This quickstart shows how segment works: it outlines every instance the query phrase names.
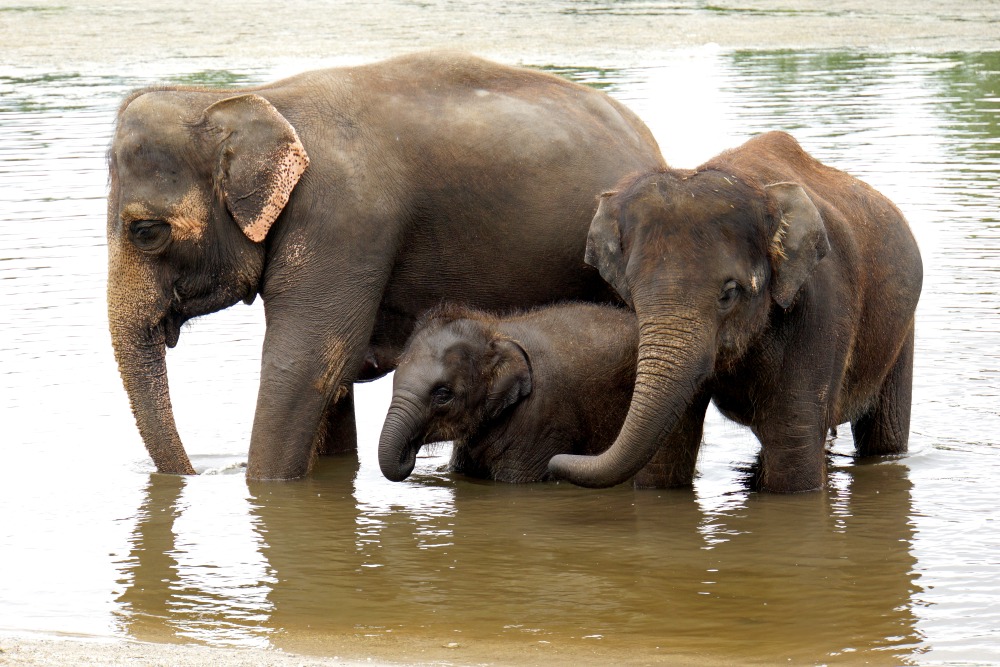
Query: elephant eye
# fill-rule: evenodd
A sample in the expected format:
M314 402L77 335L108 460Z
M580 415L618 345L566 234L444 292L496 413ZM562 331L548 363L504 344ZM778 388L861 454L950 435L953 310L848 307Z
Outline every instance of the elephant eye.
M434 389L431 393L432 400L434 404L440 406L445 405L453 400L454 396L453 392L448 386L440 385Z
M159 220L137 220L129 223L129 232L133 243L141 250L148 252L160 250L170 240L171 228L167 222Z
M723 311L727 311L735 305L739 296L741 288L738 282L734 280L729 280L724 285L719 298L719 309Z

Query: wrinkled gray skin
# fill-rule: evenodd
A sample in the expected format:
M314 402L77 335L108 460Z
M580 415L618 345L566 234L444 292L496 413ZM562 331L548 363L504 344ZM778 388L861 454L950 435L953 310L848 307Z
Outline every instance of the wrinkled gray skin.
M617 307L592 304L562 304L501 318L483 312L451 306L429 313L414 332L394 375L393 396L379 442L379 461L384 476L398 482L410 475L419 449L426 444L450 440L454 442L451 469L470 476L516 483L548 480L547 463L558 453L596 454L606 449L615 438L627 412L634 382L637 336L634 313Z
M903 216L891 202L865 183L812 159L788 134L773 132L759 136L693 170L664 170L627 179L603 198L591 226L586 257L636 310L640 331L636 385L629 413L615 444L598 457L555 456L549 466L555 476L592 488L620 484L642 468L646 486L682 486L692 482L707 404L712 399L724 415L751 428L762 444L754 485L766 491L795 492L816 489L825 483L825 435L840 423L851 422L859 457L906 452L909 427L915 310L922 285L922 265L917 245Z
M390 372L419 314L445 300L498 309L529 307L562 299L617 300L595 270L583 264L587 229L599 194L626 174L663 166L656 143L636 116L600 92L540 72L503 66L460 54L423 54L357 67L310 72L251 90L205 90L182 87L137 91L122 103L109 155L108 240L108 309L115 355L144 444L160 472L193 473L174 423L167 382L164 348L177 344L181 325L189 319L262 295L266 317L260 385L246 473L251 479L287 479L306 475L316 452L356 449L351 383Z

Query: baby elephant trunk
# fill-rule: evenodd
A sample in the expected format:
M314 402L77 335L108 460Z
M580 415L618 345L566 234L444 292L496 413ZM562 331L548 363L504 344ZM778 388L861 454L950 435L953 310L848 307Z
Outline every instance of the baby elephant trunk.
M380 437L379 446L379 465L384 476L391 481L403 481L409 476L415 466L416 456L422 443L420 437L424 423L424 408L411 396L403 392L396 392L394 396L386 417Z

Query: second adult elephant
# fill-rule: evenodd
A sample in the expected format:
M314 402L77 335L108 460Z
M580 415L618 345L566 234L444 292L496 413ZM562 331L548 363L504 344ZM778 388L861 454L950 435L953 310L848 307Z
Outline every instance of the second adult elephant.
M559 454L549 466L556 476L587 486L610 486L660 462L659 475L646 475L647 486L690 485L708 403L713 400L724 415L751 428L762 444L757 487L779 493L818 489L825 481L824 439L830 428L850 421L859 456L906 452L909 430L915 311L922 284L922 265L917 245L903 215L888 199L868 185L811 157L787 133L773 132L759 136L693 170L664 170L632 177L603 197L589 234L587 258L636 310L640 331L636 386L629 414L614 445L593 459Z
M174 423L166 375L165 348L177 344L181 325L189 319L262 295L266 317L260 384L246 475L254 479L295 478L307 473L321 439L332 432L351 439L350 383L388 372L420 313L445 300L494 309L527 307L563 299L609 301L616 297L582 258L596 196L626 174L663 166L658 146L638 117L600 92L542 72L504 66L464 55L434 53L402 57L371 65L310 72L250 90L214 90L180 87L139 90L122 103L109 155L110 181L107 229L109 254L108 309L115 355L142 438L159 472L193 473Z

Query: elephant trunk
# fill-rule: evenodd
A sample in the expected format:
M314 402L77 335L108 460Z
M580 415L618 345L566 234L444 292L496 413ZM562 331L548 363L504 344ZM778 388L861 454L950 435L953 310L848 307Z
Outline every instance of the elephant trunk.
M667 317L640 318L637 375L629 412L616 440L608 450L597 456L557 455L549 462L549 470L554 476L584 487L602 488L620 484L635 475L653 458L665 436L677 426L694 397L696 391L710 371L714 361L708 333L692 319L671 315ZM637 313L642 308L637 304Z
M403 481L409 476L415 466L416 456L422 444L420 437L423 425L423 409L415 399L403 391L394 393L380 437L379 446L379 465L384 476L391 481Z
M194 469L183 447L176 426L171 405L167 375L164 334L161 328L143 331L131 323L120 323L111 315L111 330L114 353L139 431L149 454L156 466L158 472L172 474L196 474Z

